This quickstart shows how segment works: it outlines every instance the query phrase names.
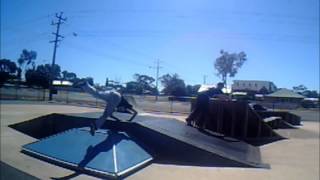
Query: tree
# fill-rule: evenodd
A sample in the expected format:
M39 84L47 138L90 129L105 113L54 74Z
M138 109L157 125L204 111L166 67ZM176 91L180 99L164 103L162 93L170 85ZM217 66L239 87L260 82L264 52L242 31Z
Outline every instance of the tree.
M152 84L155 80L154 78L147 75L143 75L135 73L133 77L134 77L135 81L131 81L127 83L126 84L125 92L135 94L156 94L157 92L157 90L153 84Z
M301 84L302 85L294 86L293 88L294 92L301 94L308 89L307 88L306 86Z
M36 70L42 74L46 75L47 77L48 75L48 79L52 74L53 79L60 79L61 75L60 72L61 74L61 69L59 65L57 64L54 65L53 70L52 69L52 65L50 64L46 64L42 65L38 65Z
M45 88L48 88L50 83L51 72L52 74L53 72L53 77L54 79L58 79L62 76L60 74L61 70L60 66L56 64L54 66L53 71L51 71L52 67L50 64L43 64L45 65L40 65L35 69L30 69L26 71L25 75L26 79L26 83L29 85L33 85L38 86Z
M32 69L28 69L25 74L26 82L27 85L32 86L37 86L45 88L48 88L49 86L49 77L43 74L36 70Z
M66 80L71 82L75 82L79 80L79 78L77 78L77 75L75 73L66 71L65 69L63 72L62 70L62 80Z
M238 71L244 63L247 60L246 55L244 52L236 53L231 53L231 54L225 51L221 50L220 52L221 56L217 58L214 64L215 69L219 72L217 74L222 77L222 80L226 88L227 82L227 77L234 77L237 73Z
M153 84L152 84L155 80L154 78L147 75L145 75L135 74L134 77L136 80L136 81L142 90L142 93L149 92L153 93L157 91L156 90Z
M13 62L8 59L0 59L0 88L7 80L16 78L17 69L18 69L15 63L16 62Z
M308 98L319 98L319 95L317 91L313 90L304 90L306 91L302 92L302 95Z
M294 92L298 93L308 98L319 98L319 93L315 90L308 90L308 88L304 85L300 84L302 85L294 86L293 88Z
M35 69L35 64L34 60L36 59L37 55L37 53L36 52L31 50L29 51L25 49L23 49L22 53L21 53L19 58L18 61L19 67L20 69L19 78L21 78L21 74L22 68L25 72L26 70L26 69L30 64L32 67L32 69Z
M198 93L198 91L201 86L202 85L197 84L199 85L192 85L194 86L190 85L187 85L186 88L186 95L189 96L196 96Z
M166 95L181 96L185 96L186 94L186 89L185 84L183 80L179 78L178 74L172 74L174 75L166 74L161 77L160 78L161 82L164 87L165 88L161 91Z
M149 84L149 85L153 83L155 80L154 78L147 75L143 75L136 73L135 75L134 73L134 78L138 83L145 84Z
M126 85L125 92L128 93L141 95L143 92L143 88L142 90L141 86L138 85L140 84L134 81L129 81L131 82L127 82Z

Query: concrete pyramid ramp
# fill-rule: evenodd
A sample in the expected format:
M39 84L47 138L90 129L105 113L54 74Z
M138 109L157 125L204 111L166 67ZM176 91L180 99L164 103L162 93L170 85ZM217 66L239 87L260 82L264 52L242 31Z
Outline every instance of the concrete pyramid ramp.
M138 141L133 137L125 132L109 130L100 130L96 132L95 136L91 136L88 128L76 128L45 138L33 143L23 146L22 150L26 153L39 158L64 166L91 174L95 174L110 178L115 178L123 176L143 166L153 159L152 157Z

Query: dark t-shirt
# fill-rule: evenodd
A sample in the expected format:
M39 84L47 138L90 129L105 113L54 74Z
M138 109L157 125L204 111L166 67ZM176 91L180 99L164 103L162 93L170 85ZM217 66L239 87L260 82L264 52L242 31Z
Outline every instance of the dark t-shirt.
M223 94L222 90L214 88L212 88L208 90L200 93L201 94L208 95L206 96L213 97L214 95L218 95Z
M266 108L259 104L250 104L253 109L257 111L267 111L267 108Z
M215 95L223 94L223 93L220 89L212 88L206 91L200 92L197 97L197 107L204 109L206 109L209 103L209 99Z

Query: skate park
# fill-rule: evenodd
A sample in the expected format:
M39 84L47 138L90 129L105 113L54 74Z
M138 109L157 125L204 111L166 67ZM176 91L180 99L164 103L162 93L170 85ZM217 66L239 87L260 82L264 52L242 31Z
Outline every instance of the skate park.
M207 1L181 1L177 0L149 1L145 0L119 1L88 0L76 1L49 0L45 1L33 0L1 0L1 16L0 101L0 180L70 180L104 179L117 180L172 180L246 180L250 179L273 180L318 180L320 176L320 157L319 24L319 1L251 1L247 0Z
M132 158L133 160L124 156L125 161L135 168L122 168L122 174L120 164L118 174L108 173L97 171L99 163L87 164L92 167L98 164L97 168L80 168L77 164L85 157L89 145L76 138L81 136L72 131L80 131L86 137L91 137L86 129L91 118L98 118L101 113L98 109L72 106L65 106L50 104L7 103L1 106L7 109L0 119L13 119L6 125L2 124L2 143L6 144L2 148L16 147L11 151L2 151L2 155L8 164L14 164L25 172L41 179L69 177L80 178L109 178L114 179L118 178L133 179L143 176L147 179L149 173L153 174L157 172L147 172L149 168L162 169L171 169L179 174L164 174L168 177L176 178L184 176L183 170L198 171L201 178L201 170L206 171L211 168L213 174L218 173L222 177L229 177L225 173L240 173L243 178L253 173L258 177L266 178L271 176L278 177L281 173L273 172L280 168L289 168L295 162L296 166L305 165L303 161L313 166L309 168L310 172L317 173L316 167L318 162L314 160L317 156L317 140L319 133L315 125L319 122L311 121L304 121L302 116L301 120L303 123L295 128L279 128L274 131L269 125L269 130L274 133L271 137L282 137L274 139L270 142L270 137L256 136L256 141L244 141L242 134L239 140L235 141L236 135L232 138L224 138L217 136L213 133L201 132L193 127L186 126L183 117L175 116L156 115L147 113L137 116L137 120L133 122L120 122L109 120L101 131L102 136L108 129L118 133L109 135L113 141L123 141L130 145L115 145L116 149L129 146L135 145L139 148L130 148L125 154ZM95 157L110 159L106 153L98 147L89 160L92 161ZM313 158L305 156L298 152L311 147L314 153L309 153ZM311 146L304 146L299 148L299 141L309 142ZM71 147L74 142L74 149L69 152L64 150L69 143ZM138 154L140 149L142 153L142 160L138 160L133 157ZM74 164L65 162L77 159L75 154L82 155ZM127 114L117 113L116 116L126 119ZM285 149L290 145L296 147L292 152ZM14 108L22 108L26 111L13 112ZM265 140L264 144L257 145L257 139ZM108 143L102 139L100 144L108 147ZM62 152L69 153L69 156L56 154ZM51 108L56 109L56 113L51 113ZM302 176L291 176L297 179ZM40 166L43 171L36 170ZM56 142L50 145L50 141ZM9 138L10 134L15 135ZM119 133L124 133L119 137ZM64 162L59 161L64 158ZM280 160L284 160L282 165ZM126 137L121 139L122 135ZM67 140L69 135L71 139ZM50 171L52 174L49 178Z

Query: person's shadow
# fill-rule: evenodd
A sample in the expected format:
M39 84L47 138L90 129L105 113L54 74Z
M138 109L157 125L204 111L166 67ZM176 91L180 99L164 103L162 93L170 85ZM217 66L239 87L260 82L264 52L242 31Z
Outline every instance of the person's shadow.
M110 151L113 147L113 146L117 144L121 141L125 139L131 139L127 135L123 133L119 133L118 131L114 131L111 130L107 131L108 135L106 139L98 144L94 146L92 146L90 145L87 149L86 154L83 159L82 159L78 165L79 171L64 177L61 177L57 178L51 177L51 179L56 180L65 180L73 178L81 174L81 169L84 169L88 163L90 163L98 154L102 152L106 152Z

